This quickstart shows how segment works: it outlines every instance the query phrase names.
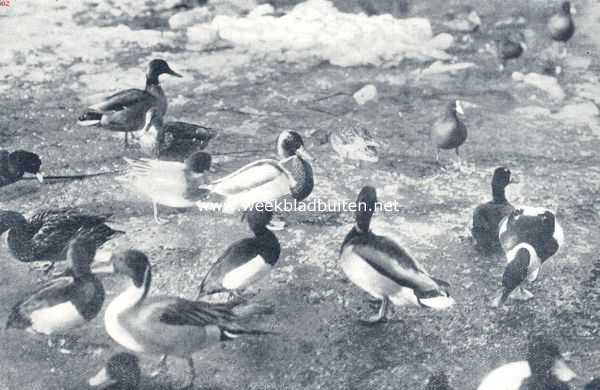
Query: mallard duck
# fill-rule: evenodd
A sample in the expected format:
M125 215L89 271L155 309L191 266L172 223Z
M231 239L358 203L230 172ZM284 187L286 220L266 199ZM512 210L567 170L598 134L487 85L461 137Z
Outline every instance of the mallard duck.
M125 145L128 145L128 132L139 130L144 126L146 112L154 106L163 116L167 110L167 99L159 82L159 75L168 74L177 77L183 77L178 73L173 71L163 59L153 59L148 65L146 76L145 90L135 89L127 89L107 97L100 102L89 107L78 119L78 123L83 126L98 126L113 131L125 132Z
M343 271L352 282L363 290L382 302L378 314L363 322L373 324L385 320L389 301L398 306L412 305L437 309L446 309L455 303L448 293L449 284L445 282L430 276L419 263L395 242L384 236L375 235L370 229L370 223L377 201L376 189L366 185L360 192L357 199L356 224L346 236L341 246L339 262Z
M110 214L92 214L79 209L71 208L48 209L34 214L28 222L22 214L17 212L0 210L0 235L8 231L7 239L8 247L12 255L18 260L26 263L42 261L48 261L52 263L45 269L46 273L53 267L55 262L65 260L70 241L80 233L80 229L89 230L90 234L88 238L97 248L109 240L125 232L112 229L106 224L111 216Z
M510 60L519 58L524 52L528 48L524 41L524 37L522 33L518 33L513 37L508 35L504 35L496 41L496 48L498 59L500 64L499 69L502 73L508 61Z
M357 125L341 127L331 133L329 138L332 148L338 155L344 159L355 160L360 164L361 161L374 162L378 162L378 150L379 144L375 142L372 136L364 126Z
M224 213L229 214L249 209L258 203L269 203L290 195L299 202L310 195L314 186L312 168L309 162L312 158L305 149L302 137L294 131L283 131L278 138L277 150L281 161L270 159L259 160L249 164L230 174L203 187L207 194L203 200L197 203L199 210L218 210Z
M499 367L490 372L483 380L477 390L508 390L533 389L556 390L562 389L569 390L568 382L577 376L568 366L563 359L558 346L551 340L542 336L535 336L529 341L527 356L526 360L512 362Z
M96 248L96 235L93 230L100 228L96 226L89 230L80 229L76 237L68 246L67 257L71 263L71 275L54 279L14 306L9 315L6 328L16 328L50 336L56 333L62 333L84 324L94 319L101 310L104 300L105 294L103 286L99 279L91 273L90 265L93 261Z
M571 39L575 32L575 25L571 14L576 12L572 9L570 1L563 1L558 12L552 15L548 21L547 27L551 38L554 42L557 52L559 51L561 42L565 44ZM566 48L565 46L562 56L566 56Z
M226 291L234 292L242 290L255 283L264 277L272 270L279 258L281 249L278 239L268 228L272 218L272 211L252 209L245 214L250 228L255 237L242 239L231 244L224 253L211 267L202 281L200 288L200 296Z
M449 381L446 373L442 371L433 374L430 378L424 390L453 390L453 388L449 385Z
M492 181L492 200L488 202L481 204L474 210L472 225L472 235L476 242L479 249L486 253L497 251L501 249L500 243L498 235L500 222L515 209L508 201L505 194L505 188L512 183L518 183L518 180L511 176L511 171L507 168L503 167L499 167L494 170Z
M547 209L530 207L515 210L501 221L499 231L499 239L507 258L507 263L502 280L503 290L500 296L493 302L493 306L501 306L509 296L519 300L527 300L533 297L533 294L524 288L525 283L536 281L541 265L556 253L564 241L564 233L553 212Z
M206 127L184 122L171 122L163 123L163 118L158 109L154 107L147 111L145 124L142 130L134 134L141 149L147 156L158 159L167 156L186 154L204 149L208 143L216 134L214 130Z
M113 355L108 361L105 367L103 368L92 378L88 382L91 387L100 388L104 390L138 390L141 379L141 371L138 358L132 354L124 352Z
M0 150L0 187L15 183L23 177L25 173L29 173L35 175L39 182L42 183L44 178L42 173L39 171L42 163L40 157L34 153L22 150L18 150L13 152L9 152L4 150Z
M113 340L123 347L136 353L162 355L159 366L159 372L165 369L167 355L186 359L189 367L190 387L196 378L192 354L218 342L234 339L241 335L262 335L270 332L249 328L239 322L242 320L231 311L231 305L223 304L212 304L204 302L187 300L182 298L165 296L148 296L151 282L151 266L145 254L136 250L129 250L124 252L113 254L109 267L115 272L131 278L131 285L108 305L104 317L106 331Z
M155 221L160 224L167 222L158 217L158 204L176 208L185 208L192 207L206 192L198 188L205 183L204 174L211 166L211 156L203 152L195 152L183 162L154 160L148 159L125 159L129 166L126 175L117 178L117 180L131 187L136 191L152 200Z
M459 100L455 100L450 102L444 115L433 124L430 135L435 149L436 162L439 162L439 149L455 149L458 160L458 167L460 170L461 162L459 151L459 147L467 140L467 129L463 122L457 115L458 114L464 115L463 109Z

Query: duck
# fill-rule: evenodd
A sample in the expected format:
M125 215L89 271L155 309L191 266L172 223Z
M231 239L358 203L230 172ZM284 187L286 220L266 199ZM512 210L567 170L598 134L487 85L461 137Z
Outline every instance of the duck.
M562 357L558 346L554 341L545 336L531 336L528 346L526 360L511 362L496 368L486 375L480 384L477 390L519 390L523 389L569 390L568 382L575 378L576 374L566 363Z
M108 334L117 344L134 353L141 354L161 355L156 376L165 370L168 356L178 357L187 360L189 383L186 387L192 387L196 377L192 354L219 342L232 340L244 335L267 335L273 332L248 327L242 322L243 318L233 313L231 305L188 300L183 298L168 296L149 296L152 275L150 262L144 252L133 249L122 252L114 253L110 261L101 272L111 272L129 277L131 282L127 288L115 298L111 302L107 307L104 316L105 328Z
M598 377L593 379L584 386L584 390L600 390L600 377Z
M182 75L172 70L166 61L162 59L152 59L148 65L146 75L146 84L144 89L127 89L116 93L89 107L78 119L78 124L82 126L96 126L113 131L125 132L125 145L128 146L128 133L143 128L146 112L154 106L163 116L167 110L167 99L159 81L159 75L166 74L177 77L182 77Z
M123 352L112 355L104 367L93 377L89 379L88 383L91 387L106 390L138 390L141 379L141 370L139 366L139 360L137 356L127 352Z
M290 195L294 200L301 201L308 197L313 189L314 183L312 167L309 162L313 158L305 149L301 135L294 131L283 130L278 137L277 148L280 161L272 159L264 159L253 162L222 178L202 187L205 192L205 198L195 204L201 211L218 210L225 214L232 214L249 209L258 203L266 204Z
M105 296L105 292L102 283L91 271L91 265L94 260L96 248L95 228L88 230L80 229L76 238L69 243L67 257L71 264L71 276L64 276L52 280L12 307L6 325L6 329L12 328L49 336L63 333L92 321L99 313L102 308Z
M4 150L0 150L0 187L6 186L14 183L22 179L25 173L35 175L39 182L43 184L44 176L40 170L42 162L39 156L35 153L23 150L18 150L11 152Z
M485 253L490 253L502 251L499 239L499 223L515 209L506 198L505 189L510 184L520 182L516 178L512 176L510 169L503 167L499 167L494 170L491 184L492 188L492 200L481 204L477 206L473 213L471 233L477 244L478 249Z
M80 234L82 229L91 231L87 238L98 248L108 241L125 233L124 231L116 230L105 224L110 220L111 214L94 214L80 209L67 207L39 211L30 217L29 222L21 213L14 211L0 210L0 235L7 233L7 242L9 251L18 261L26 263L46 261L51 263L44 271L49 272L54 266L56 262L66 260L70 241ZM98 260L105 260L99 253Z
M158 217L158 204L176 208L184 208L193 207L197 201L203 197L206 192L199 188L206 183L205 173L210 169L212 159L210 154L198 151L193 153L182 162L174 161L165 161L144 158L138 159L123 158L128 165L127 172L122 176L115 178L120 182L130 187L135 191L151 199L153 206L154 219L157 224L163 224L169 222Z
M454 390L449 384L448 376L443 370L434 374L430 377L428 382L426 385L425 390Z
M499 62L500 63L499 67L500 73L504 70L508 61L519 58L527 50L527 46L524 41L524 37L522 33L517 33L514 38L509 35L504 35L496 41L496 49Z
M464 123L457 115L465 115L460 100L453 100L448 105L445 113L442 117L435 121L431 129L430 136L434 146L436 162L439 164L439 153L440 149L448 150L449 149L455 149L458 161L458 167L460 171L461 163L459 148L463 145L467 138L467 129Z
M277 237L270 229L275 228L269 226L273 216L272 211L256 207L243 215L247 219L250 230L254 233L254 237L242 239L231 244L212 266L202 280L199 291L199 297L206 296L226 291L233 293L245 289L265 277L275 266L280 256L281 248Z
M523 287L527 284L536 280L542 264L557 253L564 241L564 232L555 215L551 210L540 207L527 207L515 210L501 221L499 231L499 237L500 243L506 255L507 262L502 279L502 293L493 301L492 306L501 306L509 296L514 299L521 300L530 300L534 295Z
M365 127L357 124L350 126L339 127L330 134L329 140L333 150L343 159L347 159L357 161L360 166L361 161L376 163L379 159L378 150L379 145L370 133Z
M548 19L547 28L557 50L557 52L561 43L566 44L573 36L575 32L575 24L571 15L576 12L569 1L563 1L559 10ZM566 56L566 49L565 47L561 55L562 57Z
M344 273L354 284L380 301L380 308L378 314L371 317L367 320L361 320L363 324L371 325L384 321L390 301L397 306L413 306L437 309L446 309L452 306L455 302L448 292L449 284L439 279L432 277L409 253L388 237L376 235L370 229L370 224L377 202L376 189L370 186L366 186L361 189L356 202L358 206L355 215L356 223L346 236L341 246L339 258L339 263Z
M179 155L183 153L189 154L192 150L197 151L204 149L208 143L217 133L213 129L198 125L179 121L163 123L163 118L158 108L152 107L146 112L145 123L144 127L139 131L133 134L134 138L137 137L136 141L145 155L151 158L158 159L169 156Z

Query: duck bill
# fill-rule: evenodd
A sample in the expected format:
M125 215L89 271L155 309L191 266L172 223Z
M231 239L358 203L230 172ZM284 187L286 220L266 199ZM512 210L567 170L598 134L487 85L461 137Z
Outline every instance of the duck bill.
M552 372L560 381L565 382L569 382L577 376L574 371L570 368L562 358L557 359L552 369Z
M570 6L570 12L572 15L576 15L577 13L577 11L574 5L572 3Z
M35 176L39 182L39 183L43 183L44 181L44 177L43 173L39 172L35 174Z
M457 113L458 113L462 115L464 115L464 111L460 101L458 99L456 102L456 109Z
M100 388L104 388L117 382L110 378L107 372L106 368L104 368L98 372L95 376L90 379L89 379L88 383L91 387Z
M303 146L296 150L296 155L297 155L303 159L305 160L309 160L310 161L315 159L306 151L306 150Z
M166 73L173 76L180 78L184 77L180 74L171 69L169 69Z

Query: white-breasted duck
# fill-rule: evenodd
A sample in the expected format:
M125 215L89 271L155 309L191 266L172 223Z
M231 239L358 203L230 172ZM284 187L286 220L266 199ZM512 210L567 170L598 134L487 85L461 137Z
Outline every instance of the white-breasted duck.
M551 340L542 336L533 336L529 342L526 360L511 362L494 369L484 378L477 390L522 390L526 389L547 390L569 390L568 382L575 378L576 374L569 368L562 357L558 346Z
M370 133L365 127L358 124L340 127L331 132L329 139L332 148L341 158L351 160L357 161L359 166L361 161L371 162L375 163L379 160L378 149L379 145Z
M372 187L366 186L361 189L357 199L356 224L346 236L341 246L339 262L342 269L348 278L360 288L381 301L379 313L365 322L372 324L383 321L386 316L389 302L399 306L410 305L438 309L445 309L454 304L454 300L450 296L448 283L430 276L425 269L402 248L395 242L387 237L374 234L370 229L370 223L377 200L376 190Z
M139 366L139 359L135 355L125 352L121 352L113 355L102 369L93 377L89 379L88 383L91 387L104 390L138 390L141 379L141 370Z
M193 206L205 196L205 191L199 188L206 183L205 175L211 165L212 160L210 154L203 152L194 152L182 162L147 159L125 159L129 166L126 174L117 178L118 181L130 187L137 192L151 199L153 204L154 220L161 225L167 221L158 218L158 204L175 208L188 208Z
M29 151L19 150L13 152L9 152L5 150L0 150L0 187L12 184L22 179L25 173L35 175L39 182L43 183L43 175L40 170L42 162L38 155Z
M435 161L439 163L439 153L440 149L448 150L453 148L456 153L458 161L458 167L460 170L461 162L459 148L463 145L467 138L467 129L464 123L458 116L458 114L464 115L464 113L460 100L453 100L447 105L447 109L442 117L435 121L431 129L430 136L432 142L435 149Z
M512 183L518 183L518 180L513 177L510 170L505 167L497 167L494 172L491 184L492 188L492 200L488 202L481 204L474 210L473 216L471 233L477 244L478 249L486 253L490 253L500 251L501 247L499 239L499 223L515 209L506 198L505 190L508 185Z
M231 310L231 305L209 303L168 296L148 296L151 283L151 266L145 254L136 250L129 250L124 252L113 254L111 261L112 271L130 278L132 283L109 304L105 312L105 329L112 339L121 346L135 353L161 355L159 372L165 368L167 355L187 359L191 387L196 377L192 355L208 346L224 341L231 340L245 334L252 335L270 334L270 332L250 328L241 323L243 319L235 315Z
M125 132L125 145L129 144L127 136L129 132L139 130L144 126L146 113L150 108L155 107L163 116L167 110L167 98L159 82L159 75L168 74L177 77L183 77L178 73L172 70L165 60L159 59L153 59L148 65L146 76L146 84L144 89L127 89L116 93L107 97L100 102L89 107L78 119L78 123L83 126L96 126L113 131Z
M499 63L499 70L502 72L505 68L508 61L519 58L527 50L527 46L523 34L519 32L520 33L508 34L504 34L500 39L496 40L496 50Z
M509 296L518 300L528 300L534 295L523 287L528 283L536 280L542 264L557 253L564 240L563 230L554 213L550 210L543 208L529 207L514 210L511 214L503 219L500 224L499 235L500 243L507 257L507 264L503 274L502 283L502 293L493 302L493 306L498 306L503 304Z
M560 8L557 13L553 14L548 21L547 26L548 31L558 53L561 43L565 44L571 39L575 32L575 24L571 15L576 12L572 7L570 1L563 1ZM564 50L561 56L566 56L566 46Z
M309 162L312 158L305 149L302 137L297 132L285 130L279 135L277 145L278 154L281 160L265 159L256 161L245 166L221 179L214 181L203 188L208 193L204 200L197 203L199 210L219 210L224 213L229 214L247 210L258 203L269 203L286 196L290 196L299 201L303 200L311 194L314 185L312 168Z
M254 237L242 239L231 244L222 255L211 267L202 281L200 286L199 297L227 291L234 293L241 291L263 278L273 269L279 258L281 249L277 236L268 228L272 218L272 211L254 209L250 210L245 214L250 228L254 234Z
M449 384L448 376L443 370L432 375L429 379L425 387L425 390L454 390Z
M110 214L95 214L74 208L59 208L41 211L33 215L28 221L23 215L17 212L0 210L0 235L7 232L7 242L10 252L17 260L27 263L42 261L48 261L52 263L44 270L48 272L53 266L56 261L65 261L69 244L82 230L90 230L89 238L97 248L109 240L125 232L112 229L106 224L111 216Z

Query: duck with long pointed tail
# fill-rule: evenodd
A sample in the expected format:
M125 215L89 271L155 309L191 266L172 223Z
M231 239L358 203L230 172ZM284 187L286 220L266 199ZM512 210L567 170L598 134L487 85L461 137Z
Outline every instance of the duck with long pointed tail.
M457 164L459 171L461 167L461 161L459 149L467 139L467 129L464 123L458 114L465 115L460 100L453 100L448 105L446 111L443 116L433 123L430 133L430 137L435 149L435 155L436 161L439 165L439 153L440 149L449 150L454 149L457 156Z
M22 150L18 150L13 152L9 152L5 150L0 150L0 187L6 186L14 183L22 179L25 173L35 175L39 182L43 184L44 177L40 169L42 163L40 157L34 153Z
M314 185L312 168L309 162L312 158L305 149L302 137L297 132L285 130L279 135L277 143L278 154L281 160L267 159L259 160L249 164L230 174L203 187L207 194L204 200L197 203L199 210L218 210L227 214L248 210L257 203L269 203L289 195L300 202L309 196L312 191Z
M115 354L111 357L103 368L93 377L89 379L88 384L93 388L105 390L138 390L141 379L141 370L139 366L139 359L133 354L124 352Z
M127 89L116 93L89 107L78 119L78 123L83 126L96 126L113 131L125 132L125 145L128 146L128 133L143 128L145 121L146 112L151 108L155 107L162 116L167 112L167 98L159 82L159 75L168 74L177 77L183 77L178 73L172 70L165 60L159 59L153 59L148 65L146 76L146 84L144 89Z
M206 183L205 175L211 165L211 156L204 152L195 152L182 162L145 159L125 159L129 166L125 175L117 177L118 181L130 187L138 193L150 198L153 204L154 219L159 225L168 222L158 217L158 204L175 208L186 208L193 207L198 200L203 198L206 192L199 188Z
M196 376L192 354L218 342L231 340L243 335L263 335L271 332L250 328L242 323L242 318L233 313L231 305L209 303L168 296L149 296L151 281L151 266L145 254L136 250L130 250L120 253L114 254L108 270L128 277L132 283L109 304L105 312L105 328L110 337L121 346L135 353L162 355L159 366L159 372L164 371L168 355L186 359L189 370L189 388L193 385Z
M375 209L377 199L376 190L372 187L366 186L361 189L357 199L356 224L346 236L341 246L339 262L342 269L346 275L354 284L374 297L380 300L381 304L378 314L370 318L366 323L374 324L385 320L390 300L394 304L400 306L410 305L436 309L446 309L455 303L448 291L449 287L448 283L430 276L425 269L402 248L395 242L387 237L374 234L370 229L371 218Z
M506 254L507 262L502 279L502 293L492 302L492 306L497 307L502 305L509 297L519 300L530 300L534 295L523 287L527 284L536 280L543 263L557 253L564 240L563 230L554 213L550 209L530 207L515 210L500 223L499 237L502 248Z
M499 223L515 209L506 198L505 190L508 185L512 183L518 183L517 179L513 177L510 170L504 167L499 167L494 170L491 184L492 188L492 200L488 202L481 204L474 210L472 222L472 236L476 241L478 249L485 253L491 253L500 251L501 247L499 239Z

